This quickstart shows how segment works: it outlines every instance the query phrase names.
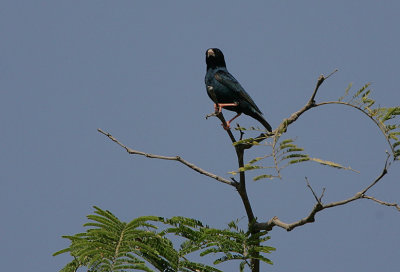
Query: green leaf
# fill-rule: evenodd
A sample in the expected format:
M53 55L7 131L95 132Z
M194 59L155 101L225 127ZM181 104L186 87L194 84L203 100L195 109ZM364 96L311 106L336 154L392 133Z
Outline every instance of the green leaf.
M284 145L288 143L292 143L293 141L293 139L285 139L287 140L282 140L280 144L280 145Z
M400 145L400 142L395 142L393 145L394 149L395 148Z
M368 83L366 84L356 92L353 96L351 100L352 100L357 97L367 89L370 85L370 83Z
M304 158L295 160L292 160L288 163L290 164L294 164L302 162L308 161L312 158L306 157L308 158Z
M394 107L392 108L387 108L386 111L386 115L382 118L382 122L384 122L393 118L398 115L400 115L400 107Z
M316 158L310 158L310 160L320 163L320 164L328 166L339 169L349 170L360 173L358 171L353 169L350 167L346 167L334 162L320 159Z
M232 144L235 146L242 144L249 144L256 145L260 144L256 141L255 140L254 138L246 138L248 139L243 139L238 141Z
M261 157L257 157L253 159L248 163L251 164L252 164L266 158L268 156L265 156Z
M345 94L337 100L339 101L339 102L343 100L345 96L346 97L348 95L350 90L352 86L352 83L350 83L347 88L346 87Z
M287 155L282 157L282 161L283 160L291 158L308 158L309 156L305 154L295 153L293 154Z
M261 179L267 179L265 178L272 179L274 176L267 174L263 174L265 175L260 175L253 178L254 181L257 181Z
M288 143L284 144L280 144L279 148L281 149L292 148L296 148L298 147L294 144Z

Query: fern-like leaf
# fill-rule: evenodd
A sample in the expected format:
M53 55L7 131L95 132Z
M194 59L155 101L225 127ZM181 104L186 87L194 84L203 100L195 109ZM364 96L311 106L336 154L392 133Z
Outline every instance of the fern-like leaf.
M274 248L263 245L269 238L263 233L252 235L241 230L235 222L231 222L228 229L216 229L206 226L198 220L182 217L175 217L168 219L152 216L139 217L128 223L121 221L109 211L105 211L95 206L94 214L87 216L90 221L84 225L88 231L70 236L62 236L71 242L70 246L53 254L54 256L68 252L74 259L60 271L67 272L76 271L80 268L86 267L88 271L104 272L141 271L161 271L165 272L182 271L196 271L219 272L220 270L215 267L191 261L186 255L196 252L201 256L212 254L222 255L215 260L214 264L231 260L241 260L248 264L248 260L256 258L264 261L269 260L260 254L269 254ZM173 244L166 236L171 234L184 239L179 250L175 249ZM160 224L163 228L159 232Z

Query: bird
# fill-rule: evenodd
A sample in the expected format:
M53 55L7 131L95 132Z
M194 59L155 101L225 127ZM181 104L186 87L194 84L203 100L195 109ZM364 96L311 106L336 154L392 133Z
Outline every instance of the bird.
M230 127L230 123L243 113L256 119L264 126L267 131L271 132L272 130L271 126L264 118L262 113L253 100L240 84L228 71L226 65L224 56L221 50L217 48L210 48L206 50L206 57L207 71L205 77L205 83L208 95L214 103L215 111L221 112L223 108L237 113L238 114L228 121L224 127L227 131Z

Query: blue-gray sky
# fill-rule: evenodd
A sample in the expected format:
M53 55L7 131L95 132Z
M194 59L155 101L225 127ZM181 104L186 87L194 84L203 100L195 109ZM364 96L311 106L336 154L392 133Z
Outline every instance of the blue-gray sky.
M130 156L95 130L101 127L132 148L161 155L179 155L207 170L229 178L227 172L236 169L236 158L228 138L216 119L205 120L204 116L213 110L213 104L206 94L203 80L205 72L204 52L209 47L220 47L225 54L228 68L251 95L274 128L281 120L304 105L311 94L318 76L339 69L337 73L322 85L316 101L334 100L341 96L350 82L356 89L372 81L373 96L382 107L400 105L399 77L400 49L400 3L396 1L257 1L82 1L2 1L0 5L0 122L1 126L0 189L0 253L3 271L57 271L70 260L69 256L51 257L52 253L69 245L61 236L83 231L82 225L94 205L111 211L125 221L143 215L173 216L180 215L199 219L212 226L223 227L232 220L246 216L236 190L190 170L176 163ZM332 169L308 163L284 170L283 180L248 182L249 196L259 221L265 221L276 215L288 223L305 217L315 202L303 179L306 175L317 192L326 186L325 201L341 200L354 194L378 176L383 166L387 146L384 138L371 121L353 110L334 106L309 111L289 129L287 136L292 137L313 156L335 161L359 170L360 174ZM270 245L278 250L269 256L275 264L262 269L270 271L396 271L400 264L400 214L394 209L364 200L325 211L317 215L316 222L289 232L276 228L271 233ZM399 164L394 163L385 178L371 191L371 195L390 202L400 202ZM238 120L242 126L259 125L252 119L243 115ZM248 152L246 159L265 154L265 148ZM217 267L227 271L236 271L237 263Z

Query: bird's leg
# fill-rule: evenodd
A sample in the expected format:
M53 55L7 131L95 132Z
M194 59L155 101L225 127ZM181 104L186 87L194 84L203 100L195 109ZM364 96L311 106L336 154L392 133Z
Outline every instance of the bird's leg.
M235 103L228 103L214 104L214 112L215 113L206 115L206 119L211 116L215 116L219 114L220 113L221 113L223 107L232 106L237 106L240 104L237 102L233 102Z
M240 105L236 102L234 103L226 103L214 104L215 111L217 111L218 108L218 113L220 113L221 112L223 107L232 106L236 106Z
M237 106L240 104L236 102L232 103L222 103L214 104L215 113L219 113L221 112L223 107L232 106ZM241 113L239 113L233 118L227 122L226 121L226 125L222 124L222 125L226 131L227 130L230 128L230 124L233 120L239 116L240 116Z
M227 130L230 128L230 123L235 119L241 115L241 113L239 113L230 120L226 122L226 126L223 125L224 129Z

